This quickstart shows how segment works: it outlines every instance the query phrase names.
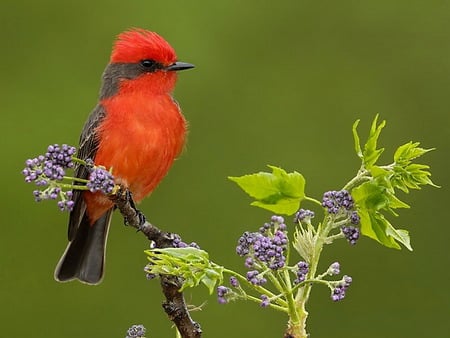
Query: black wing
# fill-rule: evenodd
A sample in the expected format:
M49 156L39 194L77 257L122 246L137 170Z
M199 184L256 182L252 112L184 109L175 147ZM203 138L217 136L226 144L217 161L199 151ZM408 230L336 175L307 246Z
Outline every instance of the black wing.
M80 136L79 147L77 154L77 157L83 160L94 159L99 145L96 132L96 129L104 118L106 114L104 107L99 103L90 114L84 126ZM74 207L70 214L68 230L68 238L70 242L73 239L85 213L86 207L84 200L82 197L82 191L78 190L74 190L72 199L74 202ZM77 178L87 179L89 176L89 170L83 165L78 164L75 168L74 173ZM74 184L78 184L76 181Z

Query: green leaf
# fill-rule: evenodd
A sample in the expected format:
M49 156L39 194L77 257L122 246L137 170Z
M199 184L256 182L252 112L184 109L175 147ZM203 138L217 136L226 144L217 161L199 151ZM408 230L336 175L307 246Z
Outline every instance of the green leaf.
M351 194L354 199L356 204L361 208L369 210L374 210L387 209L389 202L389 200L385 193L386 192L386 188L378 184L374 181L369 181L362 184L358 187L352 190Z
M430 151L434 150L434 148L429 149L419 148L420 143L418 142L413 143L411 141L407 143L398 147L394 154L394 160L396 164L409 164L412 160L417 158L421 156Z
M377 241L384 246L397 249L401 248L396 242L392 236L386 234L386 226L384 222L380 221L379 217L377 217L379 213L370 212L367 210L357 210L360 217L361 231L362 234Z
M358 157L362 159L363 161L363 155L360 144L360 139L357 130L358 124L359 126L360 119L359 119L355 121L352 127L353 136L354 140L355 151Z
M263 172L237 177L229 177L230 180L238 184L247 194L255 199L251 204L271 211L280 214L290 215L295 213L299 208L300 203L304 198L305 178L298 172L287 173L285 170L278 167L269 165L268 167L272 169L272 173Z
M410 243L410 238L409 233L407 230L401 229L396 229L386 220L387 225L385 230L386 234L392 237L397 241L403 244L408 250L413 251L413 250Z
M387 183L384 176L379 176L377 179L363 183L358 187L352 190L352 194L358 209L358 213L360 217L361 231L362 234L373 239L386 246L392 248L401 249L397 242L401 243L410 250L412 250L409 239L408 231L404 230L395 229L384 216L380 211L383 210L389 211L396 215L393 209L402 208L410 208L407 204L403 202L393 194L393 190L384 185Z
M384 119L378 126L378 113L372 123L368 138L366 143L364 147L363 157L364 164L366 169L370 169L376 163L384 149L384 148L377 149L377 142L380 134L386 123Z

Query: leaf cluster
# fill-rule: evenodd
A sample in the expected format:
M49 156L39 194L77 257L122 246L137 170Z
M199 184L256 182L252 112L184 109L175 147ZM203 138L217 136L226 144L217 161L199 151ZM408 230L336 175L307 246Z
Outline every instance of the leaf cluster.
M359 119L353 124L353 134L356 153L361 160L361 167L355 180L349 187L356 204L361 221L361 233L388 247L400 249L399 242L412 251L408 230L394 228L383 212L397 216L396 209L403 208L411 207L396 196L398 189L408 194L411 189L421 189L422 184L435 186L431 179L428 165L414 163L412 162L433 149L419 148L420 142L409 142L398 147L393 156L394 162L389 165L378 165L377 163L384 149L377 146L380 134L386 123L385 120L378 124L378 114L372 123L367 140L361 150L360 140L357 130Z
M184 248L165 248L161 249L157 248L145 251L150 264L147 267L147 271L159 275L172 275L182 277L184 281L180 292L189 287L194 287L202 283L206 286L212 295L215 285L221 283L223 278L223 268L209 260L209 256L206 251L192 247L186 247Z

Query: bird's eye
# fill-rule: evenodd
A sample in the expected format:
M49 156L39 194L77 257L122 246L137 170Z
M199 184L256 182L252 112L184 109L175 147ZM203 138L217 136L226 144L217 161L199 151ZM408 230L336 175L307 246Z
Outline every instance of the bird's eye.
M151 68L155 66L156 64L157 63L153 60L147 59L141 61L141 65L146 68Z

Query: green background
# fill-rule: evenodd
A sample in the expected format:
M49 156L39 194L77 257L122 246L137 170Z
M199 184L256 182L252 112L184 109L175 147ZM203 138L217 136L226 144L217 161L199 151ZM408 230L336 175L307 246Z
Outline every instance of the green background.
M100 286L92 287L77 283L59 284L53 280L53 269L66 245L66 216L52 202L34 203L31 185L24 184L21 172L24 160L43 152L49 143L76 143L84 121L97 99L100 76L107 62L114 36L130 27L141 27L159 32L176 48L180 60L194 63L198 68L180 75L175 95L191 125L187 148L158 189L140 207L152 222L163 228L181 234L186 241L197 241L216 262L244 272L243 261L234 254L235 242L243 231L257 229L271 214L248 205L250 201L227 177L265 170L266 163L301 172L307 179L306 193L319 199L325 190L339 189L355 174L359 164L352 147L351 125L356 118L362 118L360 130L365 132L377 111L388 122L380 143L387 148L383 161L389 163L394 146L413 140L438 149L423 159L431 164L434 180L442 189L427 188L404 197L414 208L403 211L393 224L410 230L414 252L387 249L364 237L354 248L342 241L325 249L322 262L324 268L335 259L341 261L342 271L355 279L344 302L331 303L327 288L313 288L308 326L311 337L447 337L449 308L448 195L450 72L450 1L194 1L0 1L0 104L3 192L1 196L0 273L0 337L123 337L130 324L143 323L152 337L174 337L173 328L160 307L162 297L157 281L146 281L142 270L146 260L142 252L148 245L142 235L124 227L116 214L109 240L106 278ZM286 323L285 316L251 303L237 302L222 306L202 288L185 294L189 302L198 306L206 300L203 311L192 313L208 337L281 337Z

